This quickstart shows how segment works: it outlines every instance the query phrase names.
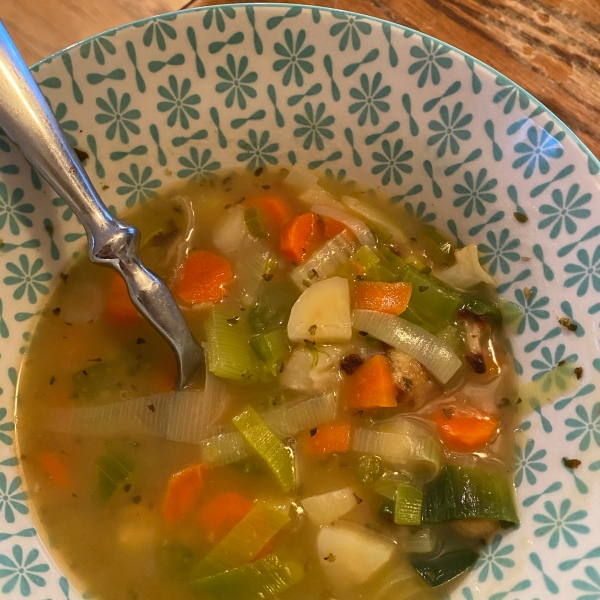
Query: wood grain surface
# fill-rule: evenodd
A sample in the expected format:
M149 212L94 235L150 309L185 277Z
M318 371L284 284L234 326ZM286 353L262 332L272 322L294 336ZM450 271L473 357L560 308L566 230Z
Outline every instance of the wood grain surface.
M327 6L354 11L390 20L434 36L469 53L500 71L526 89L560 117L588 146L596 156L600 157L600 0L328 0ZM222 3L218 0L107 0L96 2L70 0L0 0L0 17L4 21L30 64L48 54L93 34L134 19L176 9ZM307 0L295 0L300 3L315 4Z

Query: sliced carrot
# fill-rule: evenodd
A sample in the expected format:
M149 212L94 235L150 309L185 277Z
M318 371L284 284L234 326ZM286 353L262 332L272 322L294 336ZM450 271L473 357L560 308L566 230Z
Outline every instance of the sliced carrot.
M140 314L132 303L126 284L122 277L117 273L111 273L111 277L108 286L105 307L105 315L108 321L112 324L120 326L131 326L139 323L142 318Z
M217 543L238 523L249 513L253 505L252 501L233 492L226 492L201 505L197 515L197 520L206 532L208 538L211 543Z
M375 310L381 312L396 315L398 315L405 311L411 296L412 288L412 283L401 282L387 283L383 282L357 281L354 287L355 308L362 309Z
M498 421L496 417L472 407L459 407L447 405L439 408L433 413L433 420L435 421L440 438L450 450L466 452L472 452L482 449L494 436L498 430Z
M322 225L315 213L309 212L294 218L291 222L283 231L280 236L280 245L282 253L291 260L297 263L301 262L315 250L320 244L322 240Z
M225 288L233 279L233 274L229 263L221 257L209 251L195 251L188 256L184 263L181 277L177 286L177 293L181 299L190 304L206 302L220 302L223 298Z
M189 515L197 502L198 502L204 478L203 465L193 465L176 474L172 475L168 483L165 497L162 507L162 512L165 523L169 526L173 526Z
M325 239L330 239L334 237L343 231L348 229L344 224L334 219L324 216L320 216L323 223L323 231Z
M366 409L397 407L396 392L388 359L383 355L379 354L374 356L361 365L347 380L342 392L346 404L349 408Z
M350 437L350 424L346 422L336 421L323 424L312 430L307 432L302 445L305 452L310 455L318 455L345 452L349 449Z
M275 236L279 235L292 219L293 214L288 204L283 198L276 196L268 196L262 197L250 198L244 202L245 207L249 207L253 206L257 208L259 216L270 234Z
M41 455L39 459L42 466L51 480L60 488L66 488L70 486L72 482L72 478L59 453L55 452L49 452Z

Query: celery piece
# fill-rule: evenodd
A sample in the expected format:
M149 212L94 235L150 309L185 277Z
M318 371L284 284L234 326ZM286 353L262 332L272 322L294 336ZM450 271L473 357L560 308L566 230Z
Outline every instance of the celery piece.
M370 247L366 246L362 246L358 251L354 253L350 259L360 265L366 271L376 266L380 261L379 257L375 253Z
M462 295L457 291L450 288L433 276L426 274L407 264L402 271L400 277L401 281L412 283L412 292L408 307L426 322L430 323L436 330L424 327L433 333L440 330L453 322L458 311L464 304Z
M284 527L290 522L290 518L279 509L264 502L256 502L250 512L201 560L194 572L194 578L207 577L234 568L239 567L252 561L269 541Z
M256 207L247 207L244 212L244 219L248 230L251 235L257 238L263 239L268 237L268 233L257 211Z
M462 519L478 518L499 520L506 526L517 525L519 521L516 511L510 482L502 474L471 467L459 467L452 465L446 465L441 469L437 478L425 486L422 513L422 522L427 524Z
M391 250L386 246L379 246L378 250L385 262L384 263L387 269L391 271L396 278L399 276L406 263L403 259L398 256Z
M413 557L411 564L428 585L432 587L437 587L450 581L471 567L479 558L479 554L474 550L470 548L464 548L454 551L443 553L433 558L427 558Z
M208 369L217 376L238 381L255 382L260 381L260 364L250 346L243 322L234 312L221 307L216 306L210 309L205 323L207 339Z
M271 332L255 336L250 339L250 346L261 361L272 364L280 362L287 354L290 350L290 345L286 330L282 329L278 329Z
M300 294L297 288L290 282L286 280L278 282L273 281L267 282L263 282L259 290L257 304L249 311L248 322L251 330L256 333L263 333L280 327L287 324L292 306L298 298Z
M454 252L455 249L450 241L446 238L432 225L422 223L421 225L424 236L423 242L425 251L428 257L437 263L444 263L450 266L456 263Z
M500 308L495 304L490 301L479 299L468 295L464 295L464 308L477 315L486 316L492 324L501 325L503 320Z
M367 246L363 246L353 255L351 260L360 265L364 270L364 278L375 281L392 282L397 281L397 278L394 274L373 250Z
M421 515L423 499L423 492L415 487L407 484L397 484L396 488L394 512L394 522L399 525L421 525Z
M123 456L111 453L101 456L95 460L95 466L97 470L97 483L100 496L103 500L108 500L120 485L129 478L129 476L133 470L133 465Z
M423 272L427 271L428 268L419 257L411 253L406 257L405 261L406 263L419 271ZM431 271L431 269L428 270Z
M288 492L295 486L295 471L294 458L291 450L285 447L282 443L270 429L265 422L252 407L248 406L231 420L249 444L265 461L277 478L284 492Z
M304 574L302 566L293 561L280 559L277 555L271 554L255 562L208 577L195 580L190 583L190 588L194 591L217 600L267 600L278 596L301 580Z

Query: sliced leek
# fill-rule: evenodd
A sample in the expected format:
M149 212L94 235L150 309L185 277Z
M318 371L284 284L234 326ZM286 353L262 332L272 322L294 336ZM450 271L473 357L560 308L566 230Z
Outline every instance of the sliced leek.
M397 484L396 488L394 512L394 522L399 525L421 525L421 515L423 500L423 492L415 487L407 484Z
M335 274L338 269L347 261L358 248L358 246L346 232L342 232L337 235L328 241L311 255L306 262L298 266L292 270L290 275L293 282L297 285L299 289L304 290L312 284Z
M514 525L519 522L515 507L511 484L505 476L499 473L472 467L459 467L452 465L445 465L436 479L425 486L422 515L423 523L435 523L460 519L492 519L501 521L506 525Z
M277 508L264 502L256 502L250 511L202 560L194 571L194 577L206 577L252 562L269 541L290 522L289 516Z
M304 571L301 565L293 561L280 559L277 555L271 554L255 562L208 577L197 579L190 583L190 588L194 591L217 600L267 600L278 596L299 582L304 577Z
M399 317L370 310L353 310L353 327L370 335L410 355L425 367L442 383L447 383L461 366L462 362L449 346L428 331Z
M438 444L428 432L422 431L419 435L404 433L387 432L368 429L357 429L354 435L353 444L353 451L379 456L386 461L426 480L434 477L440 469L441 459L441 452Z
M209 466L215 467L233 463L248 457L250 448L241 433L237 431L225 433L203 440L200 444L201 461Z
M267 245L263 242L250 236L246 236L241 243L239 250L239 257L235 270L240 288L240 302L243 308L248 308L254 306L257 301L259 286L264 280L264 276L270 273L276 261L273 254Z
M233 424L243 436L248 443L265 461L278 480L284 492L289 492L295 486L295 467L293 454L291 450L285 446L281 442L264 421L252 407L248 406L240 413L233 418Z
M470 548L464 548L457 550L444 553L432 558L413 557L411 563L415 569L430 587L437 587L450 581L471 567L479 558L479 554L474 550Z

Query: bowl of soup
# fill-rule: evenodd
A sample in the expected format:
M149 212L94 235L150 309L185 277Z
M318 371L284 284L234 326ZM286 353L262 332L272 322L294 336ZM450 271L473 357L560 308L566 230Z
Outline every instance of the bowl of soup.
M558 118L501 74L442 42L392 23L322 7L235 5L180 12L149 19L93 37L34 66L34 75L110 211L139 227L143 262L166 281L206 355L206 369L188 389L175 390L176 362L160 335L136 312L118 275L88 262L83 229L66 203L45 184L4 134L0 136L0 337L0 586L5 597L123 599L411 599L592 598L600 591L596 471L600 470L600 408L595 395L600 369L595 336L600 302L599 164Z

